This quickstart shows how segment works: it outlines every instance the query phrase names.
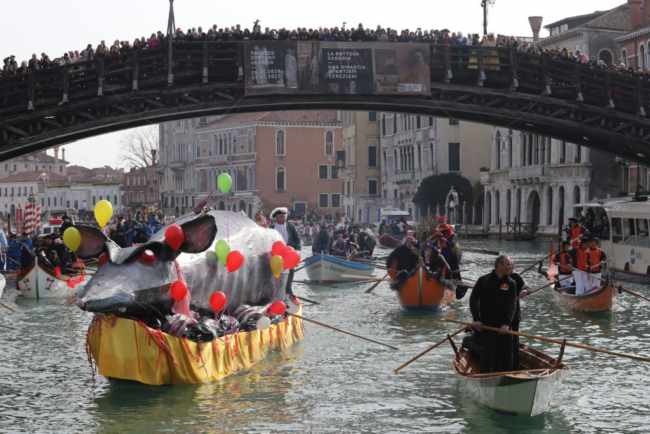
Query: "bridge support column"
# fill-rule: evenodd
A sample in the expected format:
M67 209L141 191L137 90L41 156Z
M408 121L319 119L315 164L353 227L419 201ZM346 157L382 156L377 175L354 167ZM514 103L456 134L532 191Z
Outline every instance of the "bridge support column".
M637 114L642 117L646 117L646 112L644 107L643 90L643 83L639 74L636 78L637 84L636 100L637 106Z
M137 54L137 51L133 53L132 62L132 91L138 91L139 89L139 62Z
M443 54L443 58L445 70L445 76L444 83L449 84L453 78L453 72L451 68L450 49L451 48L448 45L444 46Z
M173 63L173 40L172 35L168 35L169 40L168 47L168 86L172 86L174 84Z
M486 75L484 67L485 60L484 59L484 52L482 48L478 48L477 50L478 64L478 79L477 84L479 87L483 87L486 79Z
M64 67L62 71L62 80L63 84L62 89L62 97L61 101L59 104L60 106L69 102L69 71L67 67Z
M34 88L35 88L34 84L35 80L34 76L34 72L30 72L28 76L27 87L27 99L28 101L27 106L27 110L29 111L33 111L34 109Z
M518 61L517 52L515 48L511 48L510 51L511 79L512 77L511 91L515 91L519 88L518 71Z
M104 77L105 73L104 68L104 58L99 56L96 60L97 77L98 83L97 97L102 97L104 94L103 89L104 91Z
M612 96L611 81L611 73L607 70L605 77L606 83L605 81L606 94L608 101L608 108L613 109L615 108L615 104Z
M208 84L209 80L208 55L208 45L205 41L202 46L202 63L203 67L202 72L202 83L204 84Z
M581 103L584 102L584 97L582 92L581 77L581 69L583 65L581 63L577 62L576 63L575 67L576 85L576 90L577 92L576 101Z
M552 92L551 88L551 84L552 80L551 79L548 72L549 67L548 66L548 58L543 53L541 57L542 67L542 73L544 82L544 86L543 95L546 96L551 96Z

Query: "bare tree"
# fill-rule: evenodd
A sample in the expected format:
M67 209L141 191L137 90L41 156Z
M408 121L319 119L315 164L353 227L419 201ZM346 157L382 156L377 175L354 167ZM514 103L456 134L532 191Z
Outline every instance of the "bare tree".
M157 162L155 161L159 143L159 135L157 126L146 126L148 127L138 128L133 130L123 138L121 149L121 158L127 166L141 168L151 167Z

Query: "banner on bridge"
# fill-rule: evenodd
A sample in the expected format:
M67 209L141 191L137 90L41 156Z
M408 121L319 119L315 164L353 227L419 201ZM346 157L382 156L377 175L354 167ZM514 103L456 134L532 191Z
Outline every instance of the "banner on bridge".
M298 94L373 95L430 95L430 84L431 78L429 46L425 44L397 43L375 43L296 41L255 41L247 44L245 68L247 95Z

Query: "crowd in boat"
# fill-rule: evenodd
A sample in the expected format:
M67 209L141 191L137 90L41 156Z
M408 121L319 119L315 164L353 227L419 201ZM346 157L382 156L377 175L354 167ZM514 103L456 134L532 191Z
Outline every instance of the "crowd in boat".
M352 260L359 259L367 259L372 258L376 244L374 235L370 229L362 227L358 225L337 225L322 223L321 224L313 225L310 230L314 234L312 237L312 251L314 255L331 255Z

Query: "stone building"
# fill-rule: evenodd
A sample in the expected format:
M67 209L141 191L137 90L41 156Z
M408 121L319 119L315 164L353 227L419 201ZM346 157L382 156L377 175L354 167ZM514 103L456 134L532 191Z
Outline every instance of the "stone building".
M343 138L345 154L344 164L341 168L340 173L344 186L343 195L343 206L348 220L364 223L373 223L379 220L379 212L381 208L381 170L380 145L377 112L339 112L343 127Z
M123 192L124 206L128 208L151 207L159 207L160 198L159 185L159 180L157 167L154 166L145 168L133 168L124 174Z
M218 208L243 211L252 216L260 209L268 211L277 206L288 206L296 218L312 213L332 217L342 212L342 182L338 176L335 154L343 149L342 128L335 111L311 111L306 112L263 112L168 122L160 125L160 158L158 172L161 177L160 192L163 211L169 215L182 215L205 199ZM232 191L226 195L217 190L216 180L219 174L228 172L233 180Z

